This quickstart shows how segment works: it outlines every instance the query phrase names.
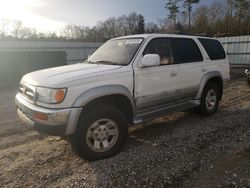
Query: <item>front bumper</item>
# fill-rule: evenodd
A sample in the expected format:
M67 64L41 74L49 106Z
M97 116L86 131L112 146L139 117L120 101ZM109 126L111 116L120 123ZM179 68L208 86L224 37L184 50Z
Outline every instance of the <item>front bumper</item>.
M72 118L72 115L76 114L71 112L76 110L74 109L69 108L65 109L48 109L43 107L39 107L27 101L22 95L23 94L18 93L16 96L15 101L17 108L17 112L19 116L23 121L32 126L39 132L55 136L64 136L68 134L67 132L68 126L69 124L75 126L76 122L77 124L77 119ZM44 115L42 116L47 118L46 119L38 118L40 117L36 114Z

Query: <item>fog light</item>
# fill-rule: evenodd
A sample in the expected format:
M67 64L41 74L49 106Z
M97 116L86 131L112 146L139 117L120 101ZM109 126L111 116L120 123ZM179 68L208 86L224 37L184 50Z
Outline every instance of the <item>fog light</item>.
M47 121L48 119L48 115L44 113L38 112L36 112L34 116L35 118L40 120Z

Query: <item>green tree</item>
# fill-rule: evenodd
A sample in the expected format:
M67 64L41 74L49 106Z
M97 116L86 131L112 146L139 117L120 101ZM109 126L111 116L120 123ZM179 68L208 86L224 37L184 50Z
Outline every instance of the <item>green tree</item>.
M199 3L200 0L184 0L184 9L185 7L188 13L188 29L190 33L191 23L191 19L192 5L196 3Z
M140 14L138 17L138 25L137 32L138 34L142 34L145 33L145 22L144 17Z
M173 21L174 31L175 33L176 29L177 19L177 15L179 12L179 8L178 3L181 1L179 0L168 0L168 4L167 2L165 7L169 12L168 18L172 20Z

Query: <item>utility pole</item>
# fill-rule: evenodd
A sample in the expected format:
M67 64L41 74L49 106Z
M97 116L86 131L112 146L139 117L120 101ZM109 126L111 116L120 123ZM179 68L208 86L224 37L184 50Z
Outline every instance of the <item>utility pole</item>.
M191 19L192 5L193 4L199 3L200 0L185 0L184 3L184 7L187 8L188 14L188 29L190 33L191 27Z
M228 11L227 9L228 21L228 35L231 35L232 29L232 18L233 8L233 4L232 0L228 0L227 5L227 7Z
M177 6L178 7L177 5L178 1L179 0L176 0L174 1L175 7L174 20L174 32L176 32L177 16L178 10Z
M192 1L188 0L188 30L190 33L191 25L191 10L192 12L191 2Z

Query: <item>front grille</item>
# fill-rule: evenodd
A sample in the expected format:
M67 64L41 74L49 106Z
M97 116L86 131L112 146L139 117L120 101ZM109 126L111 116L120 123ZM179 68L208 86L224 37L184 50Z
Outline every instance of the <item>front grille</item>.
M32 102L36 101L35 100L35 87L30 85L21 83L19 88L19 92L27 99Z

